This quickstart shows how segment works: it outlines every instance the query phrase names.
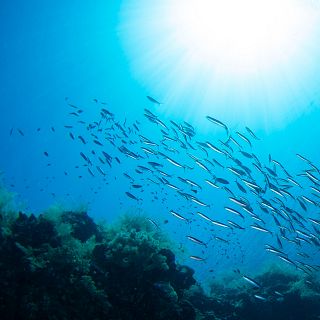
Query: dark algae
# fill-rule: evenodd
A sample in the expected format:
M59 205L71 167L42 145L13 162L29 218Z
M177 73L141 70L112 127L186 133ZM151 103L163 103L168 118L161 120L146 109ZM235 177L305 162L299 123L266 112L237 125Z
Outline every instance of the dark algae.
M209 292L205 292L193 277L194 271L189 267L177 263L173 247L169 240L143 215L127 214L111 225L97 224L84 210L66 211L57 207L37 216L9 209L3 199L9 194L2 188L2 201L0 201L0 282L0 305L1 319L174 319L219 319L232 320L271 319L314 320L320 317L320 284L316 281L315 276L302 277L298 274L285 272L275 265L246 283L236 270L233 275L218 278L211 282ZM251 286L250 282L259 283L259 286Z

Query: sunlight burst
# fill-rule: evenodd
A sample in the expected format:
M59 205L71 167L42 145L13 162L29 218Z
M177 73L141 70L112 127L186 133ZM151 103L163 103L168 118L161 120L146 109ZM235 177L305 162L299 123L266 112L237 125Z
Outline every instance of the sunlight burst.
M297 50L298 46L306 35L306 27L302 23L301 7L292 5L293 1L287 1L271 0L267 1L249 0L226 0L222 1L216 0L191 0L182 2L176 0L166 15L171 29L175 32L176 46L184 49L201 62L213 68L218 65L226 71L234 73L242 73L253 72L257 69L267 68L280 64Z
M214 114L232 122L242 120L260 125L266 122L276 124L295 117L309 104L316 86L309 81L314 74L316 57L320 50L313 40L319 35L319 8L310 1L296 0L223 0L165 0L153 2L145 1L138 2L129 0L123 3L119 33L131 64L133 75L142 81L143 85L148 89L150 94L165 102L167 106L166 112L178 115L184 114L191 118L202 117L206 114ZM306 95L297 97L297 89ZM320 70L317 62L316 69Z

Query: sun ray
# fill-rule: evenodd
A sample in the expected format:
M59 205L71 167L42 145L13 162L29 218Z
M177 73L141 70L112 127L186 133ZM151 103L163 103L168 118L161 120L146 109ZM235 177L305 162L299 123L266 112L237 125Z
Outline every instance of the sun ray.
M128 0L124 2L119 27L119 34L130 61L133 74L153 94L165 102L163 110L173 115L183 114L189 118L201 119L207 114L213 114L234 124L241 121L256 127L268 124L267 127L282 126L308 108L317 91L315 78L320 80L320 67L318 60L320 53L320 45L314 40L320 37L320 8L311 1L291 0L223 0L165 0L153 2Z

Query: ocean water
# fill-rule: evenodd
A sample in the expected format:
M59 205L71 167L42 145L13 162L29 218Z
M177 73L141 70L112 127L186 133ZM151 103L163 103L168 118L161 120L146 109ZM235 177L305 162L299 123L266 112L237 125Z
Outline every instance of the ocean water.
M305 2L310 16L306 39L294 53L287 51L281 65L268 72L260 65L252 66L253 71L241 78L241 72L235 74L215 66L206 73L204 62L186 58L194 52L179 51L171 29L161 29L163 20L161 4L135 3L131 1L34 1L29 2L19 1L2 1L0 7L1 42L0 77L1 114L0 139L1 154L0 167L3 182L7 189L15 194L16 207L25 213L39 215L50 207L60 205L70 210L85 206L91 218L111 224L124 214L145 216L153 227L160 230L172 241L177 263L194 268L196 280L208 293L211 281L221 279L227 273L251 278L275 265L285 272L298 274L300 278L318 277L320 268L320 199L320 165L319 150L320 88L320 47L317 41L320 31L320 11L316 2Z

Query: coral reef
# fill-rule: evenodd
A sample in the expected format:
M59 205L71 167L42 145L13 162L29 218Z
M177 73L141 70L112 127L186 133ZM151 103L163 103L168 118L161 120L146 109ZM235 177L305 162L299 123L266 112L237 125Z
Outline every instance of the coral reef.
M211 283L211 288L210 301L205 302L214 312L217 319L235 319L239 320L268 319L282 319L299 320L297 319L311 320L320 319L320 288L319 283L315 278L310 276L304 277L297 273L289 272L277 266L271 265L262 273L256 276L255 279L261 286L261 288L256 288L245 283L239 274L229 275Z
M0 309L1 319L195 319L195 311L189 302L184 299L184 291L194 284L193 271L189 267L176 265L174 253L167 247L168 243L164 237L152 227L146 218L141 216L126 216L117 224L104 228L98 225L84 212L62 211L56 210L54 219L52 214L42 214L37 217L20 212L12 218L0 211L1 240L0 249Z
M83 208L76 211L65 210L57 206L38 216L17 212L12 205L12 195L0 187L0 319L92 319L133 320L137 319L196 320L235 320L268 319L313 320L320 319L320 287L318 279L310 276L303 278L300 274L290 273L273 266L254 278L262 287L255 288L244 281L239 273L218 277L210 284L211 292L206 294L194 278L194 272L190 267L176 264L173 244L143 215L126 214L115 224L104 226L95 223Z

